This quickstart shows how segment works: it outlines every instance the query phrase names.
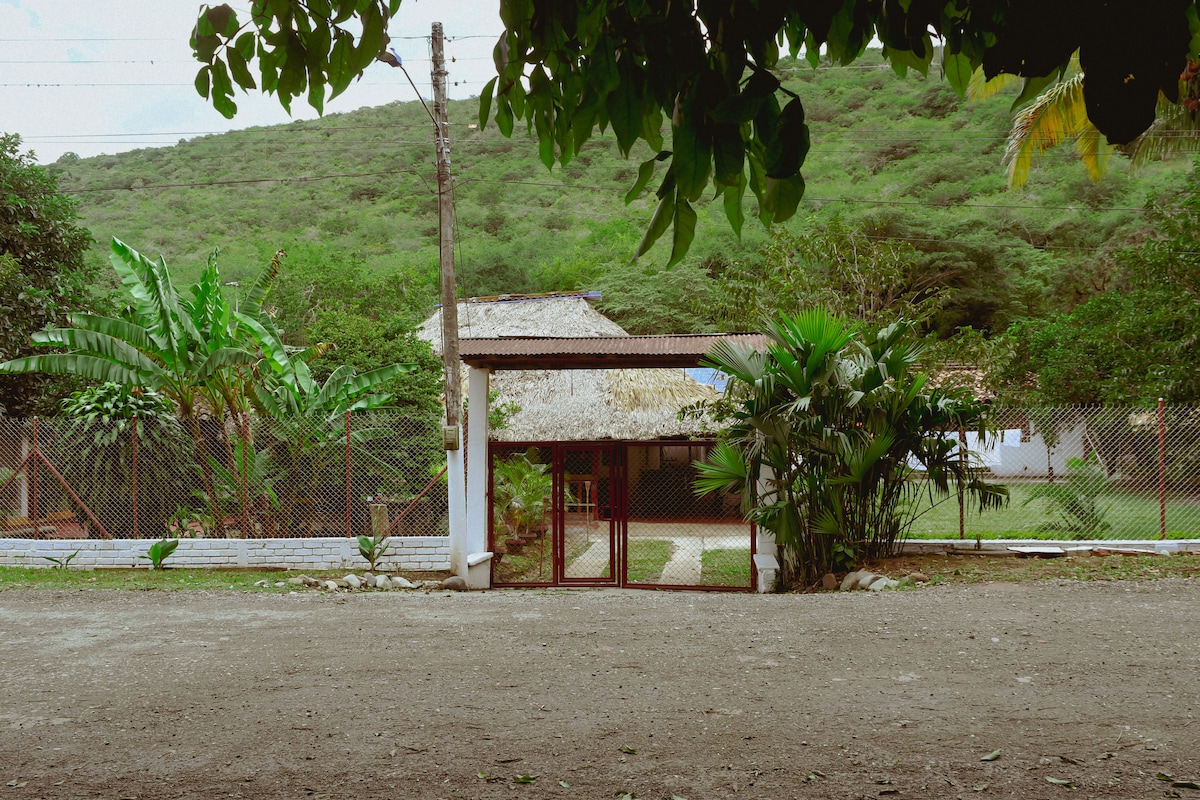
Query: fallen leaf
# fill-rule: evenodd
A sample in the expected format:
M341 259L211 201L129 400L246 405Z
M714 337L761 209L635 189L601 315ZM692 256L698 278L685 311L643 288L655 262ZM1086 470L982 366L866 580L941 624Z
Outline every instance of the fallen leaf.
M1196 790L1200 790L1200 782L1187 780L1172 781L1172 787L1177 788L1184 788Z
M537 775L518 775L514 777L514 783L531 784L535 782L541 776Z
M626 745L622 745L619 749L620 752L628 754L637 754L637 749Z
M1001 754L1001 749L997 749L987 754L980 759L981 762L989 762L997 760Z
M564 780L560 780L559 785L564 788L568 788L570 787L570 783L568 781Z
M488 776L487 775L485 771L481 770L477 772L477 776L481 779L486 780Z
M1155 775L1156 779L1169 782L1173 780L1173 776L1168 773L1160 772Z
M983 783L972 787L973 791L977 792L981 792L985 790L989 787L989 783Z
M1047 776L1046 780L1054 785L1058 785L1070 788L1074 788L1074 784L1072 780L1059 779L1057 778Z

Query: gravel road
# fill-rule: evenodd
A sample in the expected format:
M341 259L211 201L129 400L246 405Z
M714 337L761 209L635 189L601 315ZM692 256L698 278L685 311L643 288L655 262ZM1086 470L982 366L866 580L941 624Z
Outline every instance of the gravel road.
M1200 796L1200 792L1156 777L1200 781L1200 582L1195 579L1137 583L1067 581L932 587L899 592L770 596L607 590L327 595L317 593L0 591L0 798L615 798L627 793L637 798L1011 798Z

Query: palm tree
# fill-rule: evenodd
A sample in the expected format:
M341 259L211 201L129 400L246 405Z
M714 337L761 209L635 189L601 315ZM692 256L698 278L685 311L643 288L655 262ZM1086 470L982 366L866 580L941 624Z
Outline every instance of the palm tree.
M741 491L746 516L777 536L786 579L815 580L824 572L842 569L862 559L891 554L914 520L917 496L948 498L953 483L983 507L996 507L1008 498L1005 489L979 481L948 432L970 429L985 433L985 408L962 390L929 389L925 377L913 371L923 348L913 342L914 324L902 321L865 334L823 309L808 309L794 318L784 317L765 326L771 342L764 353L720 340L704 362L730 376L733 403L724 414L728 427L708 463L698 463L697 492Z
M1077 58L1073 58L1070 66L1062 79L1053 83L1017 112L1008 136L1004 159L1010 188L1019 188L1025 184L1036 160L1046 151L1065 141L1074 140L1077 154L1089 177L1096 182L1103 177L1114 153L1118 151L1129 157L1131 171L1151 162L1184 153L1200 152L1200 65L1200 61L1192 61L1181 75L1179 101L1174 103L1160 93L1155 123L1128 145L1112 146L1088 118L1083 93L1085 75L1078 67ZM984 83L981 69L973 77L968 92L973 99L983 99L1018 79L1003 74ZM1028 101L1028 88L1037 84L1026 81L1026 90L1018 98L1014 107Z

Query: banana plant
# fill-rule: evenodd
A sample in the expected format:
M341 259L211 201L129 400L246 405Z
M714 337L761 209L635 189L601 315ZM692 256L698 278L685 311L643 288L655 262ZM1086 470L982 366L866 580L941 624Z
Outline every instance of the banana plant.
M347 441L346 414L386 406L392 396L377 390L381 385L416 368L415 364L393 364L360 374L346 364L334 370L322 384L314 380L305 361L329 351L334 346L322 343L306 348L291 348L283 344L280 332L266 314L255 319L244 313L234 316L257 344L259 359L255 368L258 378L249 399L269 437L272 459L280 473L280 515L283 532L289 530L298 505L319 503L322 484L334 482L333 467L344 463ZM400 471L365 445L394 435L392 428L364 427L351 429L348 442L355 448L354 461L379 476L399 483Z

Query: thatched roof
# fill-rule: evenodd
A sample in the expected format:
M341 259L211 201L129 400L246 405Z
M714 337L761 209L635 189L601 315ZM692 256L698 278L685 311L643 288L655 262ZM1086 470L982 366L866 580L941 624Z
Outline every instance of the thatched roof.
M496 403L516 404L521 410L509 417L506 429L491 432L492 441L569 441L611 439L640 440L686 436L702 432L700 422L678 420L679 409L699 401L718 397L714 388L697 382L680 369L629 369L623 370L500 371L493 374L491 381ZM494 302L465 302L458 305L461 339L513 336L588 337L628 335L620 326L600 314L582 297L558 297ZM436 353L441 351L440 310L417 329L418 335L431 343Z

